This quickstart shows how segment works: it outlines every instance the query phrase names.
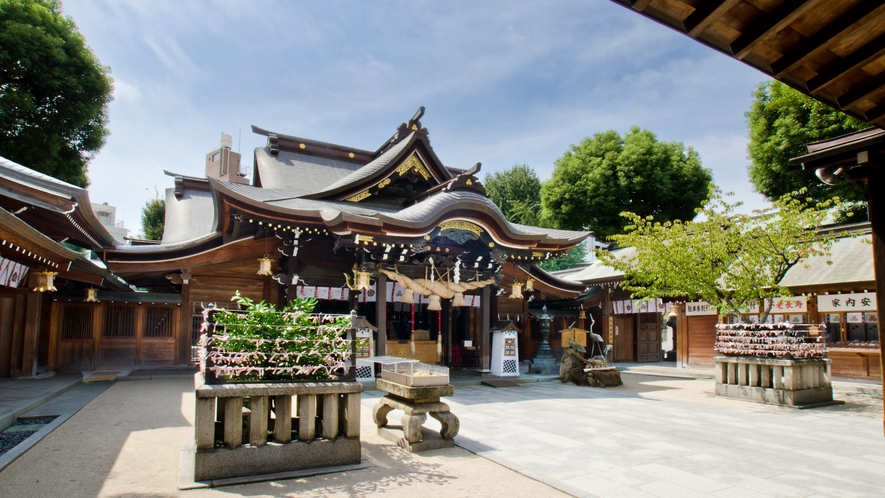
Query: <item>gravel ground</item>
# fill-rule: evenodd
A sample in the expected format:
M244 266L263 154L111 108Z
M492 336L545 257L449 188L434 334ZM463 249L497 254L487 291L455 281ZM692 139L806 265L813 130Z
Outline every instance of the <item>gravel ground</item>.
M17 432L8 433L4 432L0 433L0 457L38 431ZM48 424L57 417L46 417L22 419L17 420L12 426L30 425L37 424Z

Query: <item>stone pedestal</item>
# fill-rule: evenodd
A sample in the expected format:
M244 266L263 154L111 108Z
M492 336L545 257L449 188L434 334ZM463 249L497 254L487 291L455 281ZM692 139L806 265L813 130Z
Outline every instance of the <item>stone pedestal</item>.
M834 403L832 387L830 383L830 371L831 359L797 359L791 360L748 357L714 356L716 376L716 395L774 404L793 406L814 405Z
M448 405L440 401L440 397L454 395L453 385L411 387L377 378L376 387L389 393L380 399L373 409L373 418L378 428L378 434L410 452L415 452L454 446L453 438L457 435L460 425L458 418L451 413ZM440 422L441 428L438 436L430 431L422 427L428 414ZM402 410L401 426L388 426L387 415L394 409Z

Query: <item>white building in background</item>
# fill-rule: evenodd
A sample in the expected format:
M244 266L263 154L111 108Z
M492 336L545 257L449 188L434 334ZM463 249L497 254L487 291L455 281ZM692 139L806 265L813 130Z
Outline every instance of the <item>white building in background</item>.
M93 203L91 205L94 213L99 220L108 230L114 237L118 241L122 243L126 243L126 238L129 234L128 229L123 227L123 221L116 222L116 207L110 206L106 202L101 204Z

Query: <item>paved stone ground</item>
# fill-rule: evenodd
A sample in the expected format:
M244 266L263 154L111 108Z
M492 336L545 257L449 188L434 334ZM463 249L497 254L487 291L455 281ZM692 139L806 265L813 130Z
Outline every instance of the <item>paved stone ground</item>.
M0 473L0 495L17 497L70 496L75 497L170 496L364 496L370 494L448 496L628 496L803 496L885 496L885 440L882 436L881 399L853 396L846 405L808 410L786 409L713 397L713 382L623 374L626 385L613 389L594 389L548 382L499 389L483 386L458 386L454 397L446 399L462 423L457 442L480 456L459 447L410 455L375 435L370 410L381 391L363 393L363 456L377 466L357 471L300 479L182 492L177 491L180 442L193 437L193 383L188 378L115 383Z
M460 387L451 401L452 412L460 417L462 427L457 444L576 496L626 497L635 496L691 497L696 496L841 496L885 497L885 441L883 437L881 399L852 395L845 405L803 410L776 407L714 397L712 381L672 379L624 374L625 385L615 389L593 389L555 383L530 384L514 388Z

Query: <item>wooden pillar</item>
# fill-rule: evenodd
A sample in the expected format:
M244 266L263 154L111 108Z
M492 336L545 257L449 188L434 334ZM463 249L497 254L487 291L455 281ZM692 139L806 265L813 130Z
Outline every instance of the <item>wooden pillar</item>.
M677 366L680 368L688 368L689 359L688 354L689 339L688 332L688 324L685 311L685 303L681 303L677 305L676 330L677 356Z
M492 291L494 286L490 285L482 288L480 307L481 317L481 327L479 335L479 344L481 371L490 371L490 332L492 316L492 300L496 298Z
M376 281L376 325L378 329L377 335L376 346L377 355L382 356L387 355L386 341L387 323L387 294L386 290L387 276L379 272Z
M192 331L192 317L193 311L190 301L190 283L183 283L181 287L181 297L178 332L179 345L176 364L190 366L192 341L191 337Z
M872 230L873 254L874 271L876 283L877 311L880 322L885 313L885 202L877 196L885 191L885 165L874 165L869 168L870 172L868 178L868 212ZM881 326L878 330L879 338L879 349L880 373L883 385L885 385L885 337ZM883 412L883 434L885 434L885 412ZM883 408L885 408L885 398L883 398Z

